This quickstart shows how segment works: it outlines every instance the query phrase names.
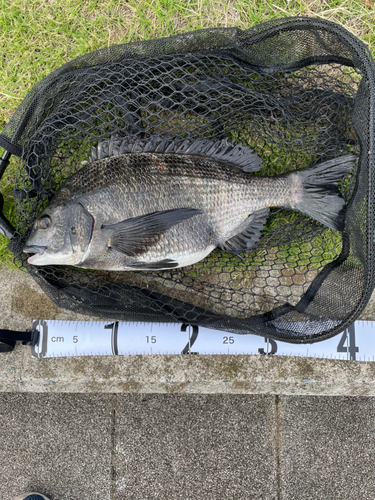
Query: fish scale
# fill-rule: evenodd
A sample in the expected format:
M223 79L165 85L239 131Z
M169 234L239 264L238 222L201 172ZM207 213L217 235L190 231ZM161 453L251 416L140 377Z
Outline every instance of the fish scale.
M237 207L242 207L248 214L250 207L262 208L251 190L251 183L258 184L257 179L245 174L238 173L225 167L220 171L221 165L209 164L198 159L197 164L187 173L190 165L182 159L180 164L166 156L158 159L167 165L166 170L161 171L155 166L153 157L146 155L136 155L130 160L124 156L122 166L118 158L112 162L107 162L106 171L110 175L109 184L102 188L102 207L106 209L106 213L118 218L120 210L122 218L134 217L158 210L164 210L183 207L204 208L207 212L216 213L219 209L223 219L236 217ZM87 181L87 170L82 170L71 185L68 181L64 186L73 192L79 186L79 197L85 204L88 209L92 209L96 203L100 192L100 187L95 186L95 178L100 176L101 166L95 162L90 168L91 179ZM122 169L123 175L119 175Z

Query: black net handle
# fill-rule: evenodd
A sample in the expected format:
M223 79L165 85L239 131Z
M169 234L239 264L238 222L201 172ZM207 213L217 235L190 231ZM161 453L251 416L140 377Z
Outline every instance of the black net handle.
M39 331L35 329L29 329L23 332L10 330L6 330L0 329L0 353L5 352L9 352L13 351L16 341L21 341L23 345L27 345L34 346L37 344L39 337Z
M2 194L0 192L0 234L1 234L9 239L12 239L15 233L15 230L11 224L2 213L4 202ZM1 179L9 163L11 155L12 154L8 151L6 149L3 155L0 160L0 179Z

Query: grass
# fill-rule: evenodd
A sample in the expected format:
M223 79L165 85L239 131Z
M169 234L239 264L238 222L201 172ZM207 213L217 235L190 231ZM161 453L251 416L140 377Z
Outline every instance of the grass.
M374 55L375 47L375 6L373 0L173 0L130 0L126 2L115 0L58 0L0 0L0 45L2 49L0 56L0 130L6 124L26 94L38 81L63 64L81 55L100 48L117 44L172 35L188 31L211 27L225 27L234 26L245 28L276 18L299 15L319 17L337 22L342 25L365 42ZM12 195L14 173L18 160L13 157L6 174L0 182L0 189L5 199L4 214L9 220L14 221L14 205ZM12 256L6 247L8 240L0 235L0 262L12 266Z

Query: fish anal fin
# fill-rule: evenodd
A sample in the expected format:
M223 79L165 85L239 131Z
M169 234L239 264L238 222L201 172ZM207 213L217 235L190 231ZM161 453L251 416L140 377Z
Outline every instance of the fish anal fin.
M250 215L242 225L238 234L220 245L221 249L230 253L239 254L252 249L260 239L261 232L269 214L269 207L255 212Z
M149 250L152 246L156 244L164 233L173 226L183 221L202 213L199 209L181 208L164 211L155 212L128 219L114 224L107 225L103 225L101 229L105 231L112 230L113 232L110 238L110 243L111 247L120 252L132 257L141 255Z

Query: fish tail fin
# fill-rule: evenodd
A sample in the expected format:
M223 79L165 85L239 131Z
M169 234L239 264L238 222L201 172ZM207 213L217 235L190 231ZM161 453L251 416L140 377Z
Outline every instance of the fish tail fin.
M324 162L312 167L292 173L298 176L300 183L302 183L302 193L299 189L298 201L291 204L291 208L295 209L313 218L331 229L338 231L344 231L345 223L346 204L339 191L338 184L343 178L354 166L358 158L356 155L347 155Z

